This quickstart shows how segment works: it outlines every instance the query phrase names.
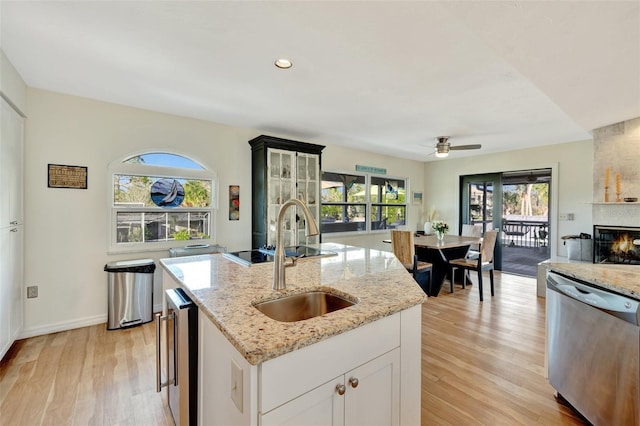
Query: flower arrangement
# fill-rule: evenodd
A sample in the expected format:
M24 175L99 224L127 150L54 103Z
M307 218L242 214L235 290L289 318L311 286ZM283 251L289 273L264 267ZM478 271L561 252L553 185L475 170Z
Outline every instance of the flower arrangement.
M432 229L437 232L444 234L448 233L449 229L449 227L447 223L443 221L439 220L438 221L434 221L432 224Z

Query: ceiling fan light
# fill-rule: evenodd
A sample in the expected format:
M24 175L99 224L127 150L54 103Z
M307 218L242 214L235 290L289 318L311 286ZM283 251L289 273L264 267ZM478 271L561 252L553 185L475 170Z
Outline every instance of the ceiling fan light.
M446 141L439 141L436 145L436 154L435 152L436 157L443 158L448 156L449 152L449 148L450 148Z

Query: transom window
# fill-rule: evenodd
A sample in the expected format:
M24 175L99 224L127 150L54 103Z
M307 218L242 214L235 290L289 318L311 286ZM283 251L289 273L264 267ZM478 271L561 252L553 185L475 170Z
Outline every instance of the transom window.
M215 175L200 164L182 155L162 152L151 152L128 157L109 168L112 181L111 216L111 248L138 248L159 249L177 245L175 241L197 240L202 243L212 241Z
M384 176L333 172L326 171L322 173L321 206L321 233L363 232L397 228L406 224L406 180Z

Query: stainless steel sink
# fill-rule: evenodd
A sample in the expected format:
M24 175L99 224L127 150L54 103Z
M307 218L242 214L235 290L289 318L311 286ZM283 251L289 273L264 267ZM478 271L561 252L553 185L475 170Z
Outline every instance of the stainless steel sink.
M300 321L323 315L332 312L355 305L358 302L349 300L347 298L323 291L311 291L283 297L278 299L254 303L254 307L272 319L283 322L293 322Z

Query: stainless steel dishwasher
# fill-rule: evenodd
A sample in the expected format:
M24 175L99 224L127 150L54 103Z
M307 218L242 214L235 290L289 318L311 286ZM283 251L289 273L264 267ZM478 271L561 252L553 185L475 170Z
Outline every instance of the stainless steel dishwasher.
M547 318L548 368L549 382L557 392L590 422L595 425L640 425L640 301L636 300L592 286L582 281L552 272L547 272Z

